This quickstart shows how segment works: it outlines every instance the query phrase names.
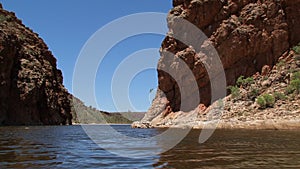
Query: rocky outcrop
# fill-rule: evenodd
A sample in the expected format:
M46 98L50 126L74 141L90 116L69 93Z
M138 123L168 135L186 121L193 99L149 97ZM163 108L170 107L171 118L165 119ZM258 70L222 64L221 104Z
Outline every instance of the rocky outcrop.
M189 112L194 110L201 102L204 106L208 106L215 100L211 100L211 94L210 79L205 68L205 60L210 60L208 43L213 46L217 51L224 68L226 76L227 85L235 84L238 77L242 75L247 77L261 72L262 68L267 65L271 68L275 65L283 54L300 41L300 33L299 24L300 12L299 10L300 0L268 0L264 1L260 0L216 0L212 1L202 0L173 0L173 4L174 8L169 12L168 19L169 32L164 40L160 51L161 57L158 66L159 91L151 107L142 121L144 123L152 122L154 125L163 121L155 119L159 116L167 109L171 112ZM184 19L192 23L205 33L204 34L208 37L204 40L199 38L199 43L193 46L184 43L175 38L179 31L184 31L184 27L178 27L178 20ZM175 66L179 57L190 68L193 73L197 83L197 90L189 86L191 82L190 79L186 79L187 71L180 71L180 66ZM200 95L199 101L189 100L189 95L199 91ZM192 39L198 36L187 31L183 32L186 39ZM182 101L188 101L192 102L189 106L182 110L181 105ZM170 67L169 71L176 72L176 78L163 70ZM179 86L177 81L173 79L179 79L184 86ZM190 94L186 94L186 92L185 88L190 90ZM170 57L171 52L174 56ZM184 97L181 96L184 91Z
M57 69L56 60L44 42L38 35L28 28L24 26L20 20L15 17L14 13L5 11L0 4L0 105L0 125L39 125L41 124L50 125L71 124L72 117L70 113L71 109L70 105L69 94L62 84L63 82L62 72Z
M256 74L251 77L254 81L244 84L237 88L235 95L232 94L222 99L207 107L201 104L193 110L188 113L180 111L176 112L169 112L167 115L162 113L157 116L150 122L143 121L134 123L131 127L141 128L164 127L187 128L194 128L198 129L207 128L217 128L238 129L242 128L249 129L300 129L300 55L296 54L292 51L285 53L279 60L279 62L270 70L265 72L265 74ZM258 99L261 96L267 94L274 98L274 105L267 107L263 107L259 104ZM291 91L291 87L298 88L298 91Z

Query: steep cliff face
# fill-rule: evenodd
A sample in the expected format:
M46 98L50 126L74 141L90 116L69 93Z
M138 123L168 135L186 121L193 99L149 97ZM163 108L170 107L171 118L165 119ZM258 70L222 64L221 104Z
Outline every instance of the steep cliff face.
M23 25L21 21L15 17L14 13L5 11L0 4L0 105L0 124L15 125L36 124L55 125L71 123L70 105L69 94L62 84L63 82L62 72L56 68L56 60L49 50L47 46L39 36L31 30Z
M203 58L210 58L204 53L208 44L212 44L217 51L223 65L226 76L227 85L231 85L235 83L238 77L242 75L246 76L250 76L262 70L263 66L268 65L272 68L277 62L280 56L300 41L300 0L215 0L211 1L205 0L173 0L173 4L174 8L169 12L168 19L169 32L164 40L160 51L161 57L158 66L159 91L151 107L142 121L146 123L152 120L159 115L174 112L183 111L187 112L193 110L202 102L207 107L211 102L211 97L210 80L202 62ZM185 79L186 73L173 66L177 58L181 58L186 63L193 73L197 82L198 88L200 95L199 102L193 103L183 110L180 107L183 98L189 100L189 95L185 94L185 98L180 97L182 94L177 83L171 75L161 70L167 67L172 67L179 77L184 83L187 89L190 83L189 79ZM208 39L199 42L196 46L191 46L184 44L173 36L179 29L175 26L179 17L187 20L202 30ZM186 31L186 36L193 38L194 35ZM174 54L173 60L169 58L169 52Z

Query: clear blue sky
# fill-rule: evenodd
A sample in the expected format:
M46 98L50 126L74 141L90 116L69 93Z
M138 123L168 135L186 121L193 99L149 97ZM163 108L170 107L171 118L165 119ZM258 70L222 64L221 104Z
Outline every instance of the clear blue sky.
M171 8L172 4L172 0L88 0L53 0L49 1L43 0L1 0L4 9L15 12L18 18L22 20L24 24L32 29L44 40L58 61L58 68L62 70L64 77L64 85L72 94L72 82L73 72L77 58L83 46L90 37L100 28L114 20L127 15L143 12L158 12L167 13ZM111 96L111 81L115 68L121 63L123 59L137 51L150 48L159 48L164 37L161 35L153 35L149 34L147 35L134 36L119 43L108 53L99 69L96 80L96 95L99 109L107 111L116 111ZM137 111L146 111L150 105L149 94L150 89L157 87L157 74L155 70L148 70L138 74L131 83L130 90L130 99ZM152 57L159 58L159 54L157 50L157 56L147 56ZM167 27L166 23L157 27ZM83 100L88 106L90 104ZM103 43L106 43L104 38Z

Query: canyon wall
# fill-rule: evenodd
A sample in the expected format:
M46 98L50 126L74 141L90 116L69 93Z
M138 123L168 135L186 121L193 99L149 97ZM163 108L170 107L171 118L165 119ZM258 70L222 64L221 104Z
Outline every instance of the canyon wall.
M156 97L142 122L146 124L150 123L154 118L160 115L165 116L172 112L182 111L187 112L192 111L200 105L204 107L208 106L215 100L211 100L211 92L210 79L204 65L206 60L210 57L207 53L207 44L212 45L217 51L223 66L227 85L233 85L241 75L248 77L261 72L263 67L267 65L272 68L278 61L279 57L300 41L300 0L173 0L173 8L169 13L167 18L169 31L162 44L160 51L161 57L158 64L158 91ZM181 19L186 20L193 24L203 32L207 37L203 39L199 39L199 43L193 46L184 43L176 38L176 33L185 29L178 26L177 22ZM196 80L197 86L196 90L190 87L191 79L186 78L188 72L180 70L180 64L177 59L183 60L193 73ZM195 92L201 93L199 99L189 100L189 96ZM192 39L198 36L190 32L186 31L185 37ZM181 104L183 100L192 103L182 109ZM176 72L176 78L172 77L168 72L164 71L167 67L170 72ZM179 86L177 81L173 79L179 79L184 86ZM183 98L181 93L186 91ZM171 58L170 53L173 55Z
M62 72L57 67L55 58L41 38L31 30L22 24L21 20L17 19L13 12L4 11L0 3L0 125L52 125L71 124L72 116L70 112L71 110L69 94L63 85L63 81Z

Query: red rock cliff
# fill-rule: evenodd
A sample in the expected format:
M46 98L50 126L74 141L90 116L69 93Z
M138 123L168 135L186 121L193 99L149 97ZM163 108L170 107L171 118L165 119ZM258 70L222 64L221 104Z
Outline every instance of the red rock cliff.
M63 83L62 72L56 68L56 60L49 50L47 46L39 36L31 30L23 25L21 21L17 19L13 13L3 10L0 3L0 124L13 125L27 125L38 124L55 125L71 123L70 104L69 95L62 83Z
M167 67L171 67L177 72L177 76L184 81L187 88L189 87L189 81L185 79L185 72L178 70L173 65L177 58L182 58L194 74L200 95L200 102L193 102L193 100L188 100L191 102L190 106L182 111L189 111L193 109L201 103L207 106L211 103L210 86L210 81L204 67L201 62L201 57L198 57L199 52L205 50L205 44L209 43L213 45L217 51L222 62L226 75L227 85L234 84L237 78L242 75L249 76L261 71L264 65L268 65L272 67L283 53L300 41L300 0L173 0L173 4L174 8L169 12L168 19L169 32L164 40L160 51L161 57L158 66L159 91L150 109L142 121L150 121L159 114L164 113L180 111L181 97L181 93L175 80L167 73L161 70ZM172 36L180 29L174 27L177 18L182 18L187 20L195 25L204 32L208 38L203 42L199 41L198 46L189 46L184 44ZM167 56L169 51L175 55L172 60ZM189 35L187 31L187 36L195 36ZM185 99L189 99L187 95Z

